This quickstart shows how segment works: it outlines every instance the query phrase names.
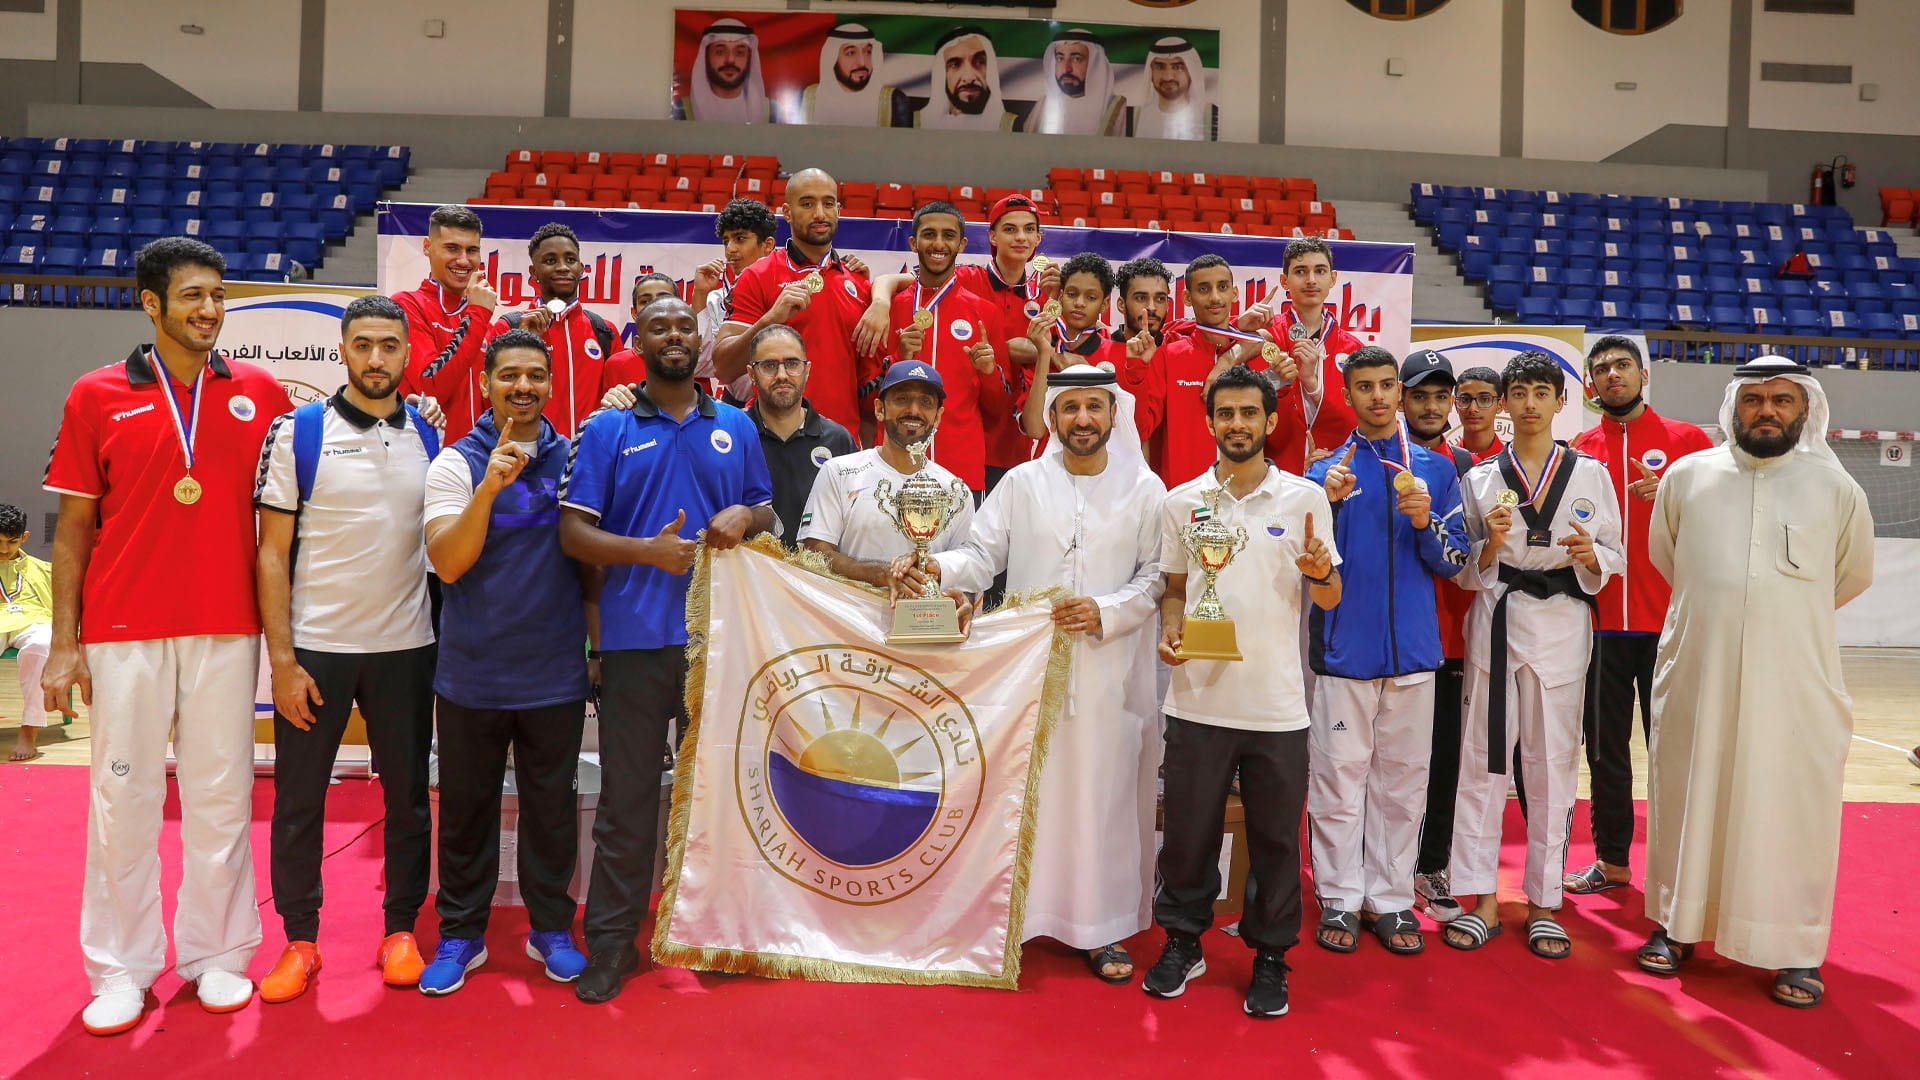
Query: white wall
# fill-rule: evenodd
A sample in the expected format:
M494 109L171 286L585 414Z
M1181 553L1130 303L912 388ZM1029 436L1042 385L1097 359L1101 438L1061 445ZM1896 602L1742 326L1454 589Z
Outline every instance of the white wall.
M545 109L546 3L534 0L328 0L322 106L325 111L382 112L540 117ZM445 20L445 37L434 39L424 37L423 26L428 19ZM288 0L274 0L297 11L299 5Z
M1627 37L1602 31L1578 16L1567 3L1527 4L1523 121L1523 154L1529 157L1597 162L1670 123L1719 126L1727 123L1728 51L1732 0L1688 0L1679 19L1651 34ZM1633 91L1615 90L1615 82L1638 83Z
M636 3L631 0L576 0L573 51L572 116L591 118L667 118L673 53L673 8L677 6L741 10L787 10L787 0L740 0L730 3ZM1259 77L1263 38L1258 27L1259 0L1202 0L1184 7L1165 10L1121 4L1110 0L1061 0L1051 17L1064 22L1084 21L1131 25L1169 25L1221 30L1221 84L1215 98L1221 105L1221 139L1250 142L1258 139ZM861 3L859 11L973 18L1019 18L1026 9L946 9L917 4ZM815 12L835 13L835 9L821 5Z
M0 12L0 59L52 61L56 58L57 14L59 0L47 0L45 12L39 13Z
M143 63L216 108L297 109L300 3L285 0L85 0L81 23L81 60L88 62ZM203 27L203 35L186 35L178 29L186 23Z
M1913 0L1858 0L1852 17L1765 13L1756 3L1750 124L1755 128L1920 136L1920 11ZM1761 62L1852 64L1854 84L1760 82ZM1880 100L1866 103L1858 99L1859 83L1878 83Z
M1342 0L1297 0L1289 5L1285 37L1287 81L1285 133L1288 144L1490 155L1499 153L1501 5L1493 0L1458 0L1419 20L1385 21L1364 14ZM1405 57L1408 74L1389 77L1385 72L1387 57Z

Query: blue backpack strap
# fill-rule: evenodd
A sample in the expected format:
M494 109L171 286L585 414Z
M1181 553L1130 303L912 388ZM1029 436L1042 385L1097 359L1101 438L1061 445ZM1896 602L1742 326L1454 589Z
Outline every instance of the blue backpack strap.
M304 505L311 497L323 440L325 400L302 405L294 411L293 432L293 450L297 484L300 502Z
M402 403L408 417L422 442L427 457L430 462L440 452L440 440L438 431L413 406Z

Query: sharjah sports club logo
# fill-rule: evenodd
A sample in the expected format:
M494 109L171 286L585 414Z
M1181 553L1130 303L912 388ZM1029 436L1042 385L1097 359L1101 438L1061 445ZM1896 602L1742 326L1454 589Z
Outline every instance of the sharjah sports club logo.
M589 340L584 343L583 348L587 356L597 360L602 358L602 351L597 341Z
M228 409L235 418L243 422L250 422L256 416L256 406L250 397L241 394L232 396L228 403Z
M1275 539L1279 539L1285 536L1286 530L1285 524L1278 520L1273 520L1268 523L1265 528L1268 535Z
M851 277L843 279L843 286L848 295L856 300L860 299L857 287Z
M1571 506L1573 516L1578 522L1585 523L1593 517L1595 510L1595 504L1586 498L1575 499Z
M832 456L831 450L824 446L817 446L810 451L810 459L816 467L823 466Z
M1028 300L1024 306L1024 312L1029 319L1037 317L1040 315L1043 309L1039 301L1035 300Z
M1648 468L1656 471L1660 469L1667 463L1668 459L1664 451L1656 448L1648 450L1643 456L1643 462Z
M806 646L770 660L756 672L742 703L736 754L736 793L742 820L768 864L789 880L823 896L853 905L876 905L900 899L931 879L963 844L979 812L985 775L979 731L967 706L925 671L856 645Z
M949 333L954 340L962 342L970 340L973 336L973 326L964 319L955 319L950 324Z
M723 429L716 428L710 435L710 442L714 449L722 454L730 452L732 441L730 434Z

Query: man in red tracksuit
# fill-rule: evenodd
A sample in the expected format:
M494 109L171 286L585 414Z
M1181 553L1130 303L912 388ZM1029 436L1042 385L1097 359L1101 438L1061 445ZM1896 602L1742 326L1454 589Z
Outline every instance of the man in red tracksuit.
M602 370L617 345L617 333L609 323L582 306L579 288L582 264L578 239L565 224L549 223L538 228L529 241L529 275L539 289L535 304L528 310L505 313L491 324L489 340L512 329L526 329L545 338L552 361L551 392L544 413L564 437L573 438L586 418L599 406Z
M977 497L984 496L991 425L1013 416L1012 392L1003 367L1004 342L996 341L990 326L998 321L999 311L986 300L959 285L955 260L965 245L965 222L960 210L948 203L937 201L922 205L914 215L909 243L920 264L911 286L898 289L891 302L889 347L883 361L863 369L862 400L875 399L879 383L893 360L918 360L932 364L941 377L945 394L940 425L934 437L931 458L960 478Z
M1607 583L1598 596L1584 720L1586 752L1591 780L1591 818L1597 861L1562 881L1565 892L1585 894L1627 886L1630 879L1629 854L1634 828L1630 747L1635 694L1640 702L1643 734L1649 733L1655 656L1671 593L1670 585L1650 562L1647 538L1653 503L1662 476L1675 460L1713 445L1700 427L1659 416L1643 400L1648 375L1639 347L1628 337L1609 335L1596 341L1586 360L1589 384L1606 415L1572 443L1573 447L1605 464L1622 511L1627 571Z
M431 396L442 404L446 423L445 445L469 433L485 404L477 385L497 295L485 277L481 219L466 206L446 205L431 213L423 246L429 262L429 275L419 288L392 295L407 315L409 360L399 382L400 394Z

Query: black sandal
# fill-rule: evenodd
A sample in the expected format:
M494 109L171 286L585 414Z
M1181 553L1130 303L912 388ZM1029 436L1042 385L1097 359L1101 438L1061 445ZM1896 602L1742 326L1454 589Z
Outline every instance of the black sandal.
M1358 916L1352 912L1329 909L1324 910L1315 936L1316 942L1324 948L1337 953L1354 953L1358 947L1360 924ZM1345 931L1350 939L1343 945L1331 941L1328 936L1329 931Z
M1694 943L1677 944L1670 941L1664 929L1656 929L1636 953L1635 962L1641 969L1653 974L1670 977L1678 974L1683 964L1692 958L1694 951Z
M1786 1006L1803 1009L1811 1008L1819 1004L1824 996L1824 983L1818 967L1781 969L1775 979L1772 996L1775 1001ZM1782 994L1785 988L1799 989L1812 995L1810 999L1800 999Z
M1411 912L1402 910L1388 913L1364 915L1363 921L1388 951L1398 955L1416 955L1424 951L1426 941L1420 931L1420 924ZM1392 939L1399 934L1414 934L1418 939L1417 944L1410 946L1396 945Z
M1596 862L1575 874L1567 875L1563 880L1563 891L1579 895L1588 895L1610 890L1629 887L1630 881L1617 880L1608 878L1600 864Z
M1129 953L1120 945L1116 944L1091 951L1082 951L1081 955L1094 975L1104 982L1115 985L1129 984L1133 975L1131 970L1122 975L1110 975L1103 969L1110 964L1127 964L1131 969L1133 962Z

